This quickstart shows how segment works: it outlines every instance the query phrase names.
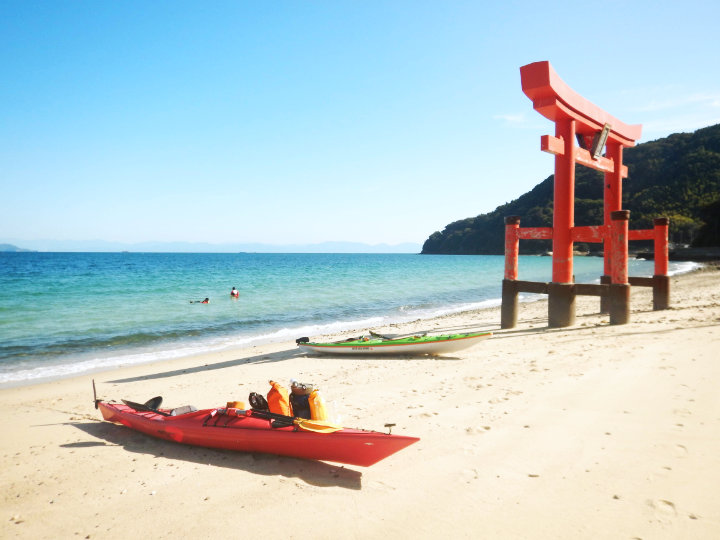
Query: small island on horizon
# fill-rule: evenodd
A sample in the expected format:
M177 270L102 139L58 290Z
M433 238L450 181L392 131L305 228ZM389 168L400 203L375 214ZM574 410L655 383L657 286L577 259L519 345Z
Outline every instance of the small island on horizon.
M21 248L12 244L2 243L0 243L0 252L33 252L36 250Z

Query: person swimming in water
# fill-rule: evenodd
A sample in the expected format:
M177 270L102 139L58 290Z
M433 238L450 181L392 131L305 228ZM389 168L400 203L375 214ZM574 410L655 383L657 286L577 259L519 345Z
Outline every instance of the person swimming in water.
M206 298L202 301L195 301L191 300L190 303L196 303L209 304L209 298Z
M239 291L235 288L237 287L233 287L233 288L230 293L231 297L238 298L239 296Z

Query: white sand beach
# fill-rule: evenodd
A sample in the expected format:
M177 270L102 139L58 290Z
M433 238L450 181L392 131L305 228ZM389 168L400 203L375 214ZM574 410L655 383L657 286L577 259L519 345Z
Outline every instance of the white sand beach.
M398 332L492 330L496 336L452 357L390 358L304 356L293 343L280 343L143 365L1 391L0 534L1 538L388 538L569 538L720 539L720 271L711 267L672 278L671 310L652 312L650 289L633 288L631 324L610 327L597 298L578 297L576 326L549 330L545 301L521 305L518 329L499 330L499 308L465 313L378 330ZM385 431L385 423L396 423L392 432L420 437L421 441L369 468L191 447L155 439L103 421L93 406L91 381L94 377L100 398L142 401L161 394L168 406L191 404L204 408L246 399L251 391L267 393L269 378L286 383L292 378L319 385L345 425Z

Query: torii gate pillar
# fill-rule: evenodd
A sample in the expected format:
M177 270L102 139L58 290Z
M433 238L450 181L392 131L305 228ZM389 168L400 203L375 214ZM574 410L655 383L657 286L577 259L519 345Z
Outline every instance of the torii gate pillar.
M560 119L556 121L555 137L563 142L563 153L555 155L554 202L553 214L552 261L552 280L548 287L548 309L549 327L565 327L575 324L575 297L572 286L573 278L573 245L571 233L574 222L574 196L575 180L574 143L576 132L576 122L571 119Z

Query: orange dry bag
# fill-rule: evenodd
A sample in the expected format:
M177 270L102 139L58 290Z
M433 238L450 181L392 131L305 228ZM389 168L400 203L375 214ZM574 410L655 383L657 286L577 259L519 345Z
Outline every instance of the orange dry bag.
M267 395L267 399L269 406L270 412L289 416L293 416L292 410L290 403L287 389L278 383L273 381L269 381L272 387Z
M320 394L319 390L315 389L310 393L308 401L310 408L312 420L322 420L320 421L328 420L328 417L324 401Z

